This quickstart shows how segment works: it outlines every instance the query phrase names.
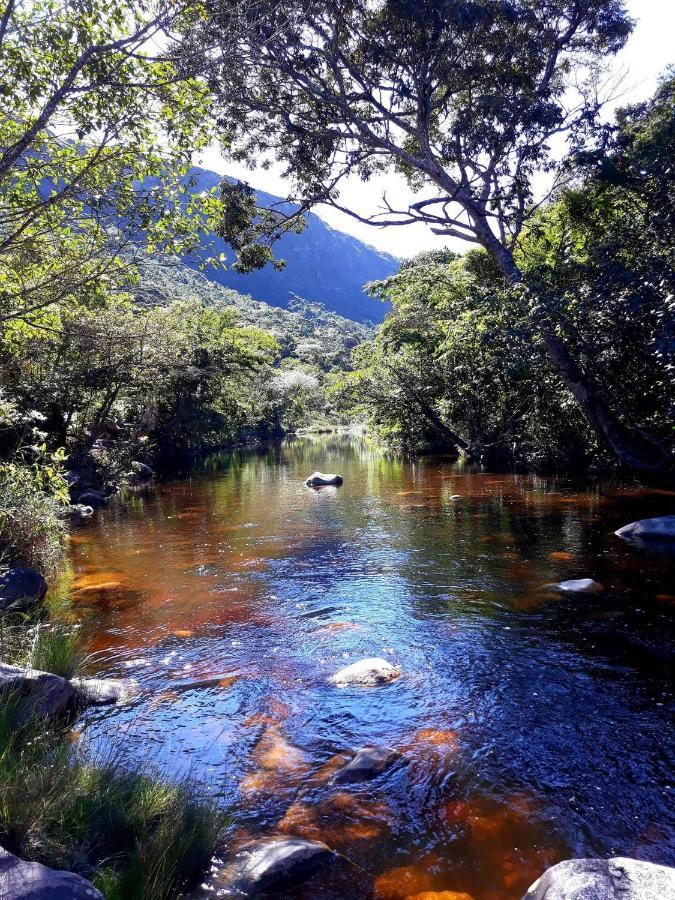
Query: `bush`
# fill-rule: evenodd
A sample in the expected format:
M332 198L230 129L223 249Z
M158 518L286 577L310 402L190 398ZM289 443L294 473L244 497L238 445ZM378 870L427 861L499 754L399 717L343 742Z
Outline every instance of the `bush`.
M54 454L48 458L44 448L40 448L40 458L32 465L13 462L0 465L0 560L8 564L30 566L47 576L55 571L63 557L66 529L62 514L68 502L67 486L62 476L60 465L62 457Z

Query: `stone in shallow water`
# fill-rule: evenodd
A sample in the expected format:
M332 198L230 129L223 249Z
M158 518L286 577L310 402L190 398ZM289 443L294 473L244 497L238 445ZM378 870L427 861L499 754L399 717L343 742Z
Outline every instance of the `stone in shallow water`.
M338 486L343 484L343 479L341 475L332 473L328 474L328 473L315 472L307 478L305 485L312 487L327 486L331 485Z
M375 778L385 770L398 756L397 752L387 747L376 747L371 746L360 749L350 761L336 773L334 780L337 783L351 783Z
M70 681L77 693L78 701L86 704L103 705L121 702L129 698L135 689L133 683L115 679L100 679L74 678Z
M49 868L38 863L25 861L0 848L0 896L5 900L67 900L104 900L103 895L88 881L76 874Z
M564 861L550 868L535 882L524 896L522 900L619 900L675 900L675 869L626 858L606 859L581 859Z
M604 590L604 585L589 578L583 579L576 579L564 581L559 583L555 586L560 592L567 593L583 593L587 594L600 593Z
M295 837L271 837L256 841L243 848L236 856L219 871L217 869L192 897L225 896L254 897L268 895L277 897L279 892L304 882L318 870L340 859L326 844L319 841L310 841Z
M367 658L352 664L340 670L328 680L339 687L350 685L375 686L388 683L401 676L401 670L382 658Z
M640 520L629 524L621 528L614 533L625 540L639 540L643 539L660 541L669 540L675 541L675 514L653 518Z

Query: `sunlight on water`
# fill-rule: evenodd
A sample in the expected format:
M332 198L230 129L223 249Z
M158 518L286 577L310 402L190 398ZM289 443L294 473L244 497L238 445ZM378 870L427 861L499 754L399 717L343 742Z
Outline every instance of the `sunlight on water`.
M377 898L505 900L519 897L547 866L570 855L628 855L673 864L672 764L664 748L673 710L667 667L672 658L674 558L637 551L613 536L614 529L634 519L673 511L670 493L614 486L585 490L533 477L472 473L441 459L407 462L377 454L363 440L327 437L294 441L266 451L240 451L213 458L194 478L128 496L72 536L72 597L90 637L91 672L135 678L141 690L132 704L94 712L74 736L92 753L116 752L175 776L186 772L233 812L232 846L261 834L280 833L322 839L374 875ZM400 666L402 677L380 688L336 688L326 680L341 667L374 655ZM393 761L376 779L339 785L334 777L357 749L370 745L391 748ZM601 595L562 596L550 586L558 580L587 577L603 583ZM314 469L343 473L343 487L309 490L302 480Z

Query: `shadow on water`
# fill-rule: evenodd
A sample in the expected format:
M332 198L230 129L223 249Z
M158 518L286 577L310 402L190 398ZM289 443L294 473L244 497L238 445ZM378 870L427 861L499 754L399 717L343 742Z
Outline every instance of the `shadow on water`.
M173 775L188 771L222 802L235 808L232 844L263 833L296 834L323 839L375 875L378 898L407 897L428 890L465 892L477 900L516 899L547 865L570 855L629 855L674 865L673 764L668 737L672 722L672 622L675 605L675 559L631 547L613 536L614 529L636 518L672 512L675 498L669 493L611 485L585 490L542 478L468 472L441 458L409 462L375 453L364 439L327 436L213 457L193 477L126 498L72 537L72 594L89 632L95 672L133 676L142 688L136 703L92 715L82 739L94 753L120 743L130 762L147 761ZM378 689L335 688L326 681L336 670L367 655L387 657L404 671L399 681ZM372 743L396 749L396 762L375 780L349 786L334 784L333 775L355 750ZM591 576L606 587L599 595L563 597L546 585ZM302 482L313 469L342 472L344 487L313 491Z

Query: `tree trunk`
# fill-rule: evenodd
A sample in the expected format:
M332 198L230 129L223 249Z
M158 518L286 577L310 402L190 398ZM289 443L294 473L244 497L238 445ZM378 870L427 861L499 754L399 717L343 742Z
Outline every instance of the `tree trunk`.
M564 341L554 332L550 323L543 317L538 323L539 331L548 355L564 382L577 401L586 418L603 445L611 451L621 467L638 474L654 473L673 467L673 457L663 445L637 427L618 415L605 398L603 388L591 374L584 371L572 355ZM524 281L511 253L495 240L493 245L484 245L512 284L517 285Z

